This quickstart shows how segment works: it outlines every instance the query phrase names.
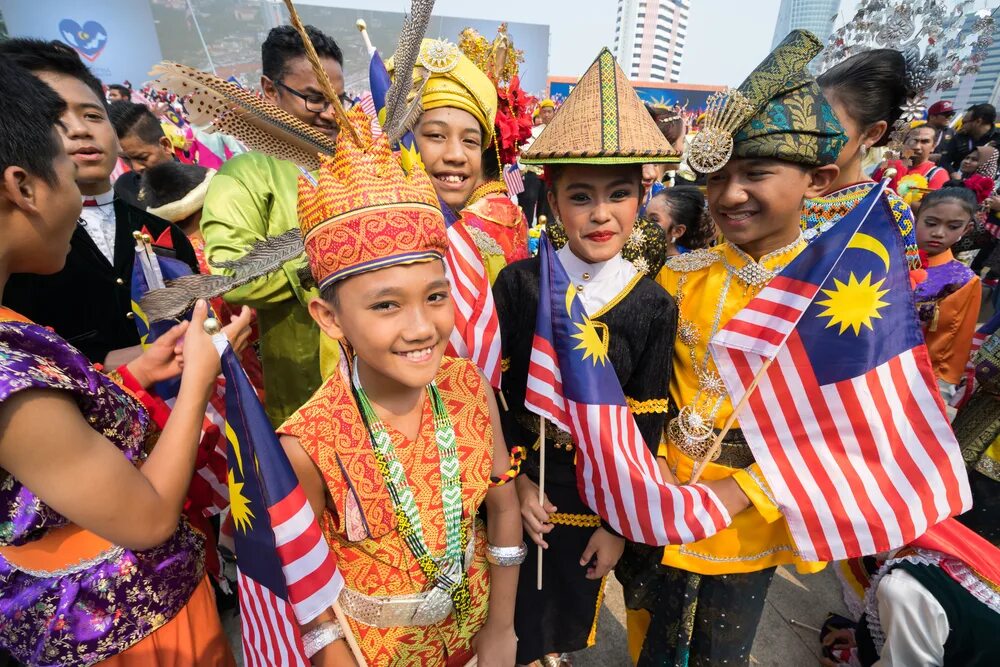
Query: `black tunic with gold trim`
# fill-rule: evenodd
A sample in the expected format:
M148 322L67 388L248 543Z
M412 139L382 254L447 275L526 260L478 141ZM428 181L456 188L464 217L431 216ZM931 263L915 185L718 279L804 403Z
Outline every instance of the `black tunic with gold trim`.
M601 525L610 530L585 504L576 490L575 447L569 435L550 423L546 424L546 495L558 510L551 518L555 527L546 539L549 545L543 560L543 591L536 591L537 550L533 545L521 570L515 618L519 664L526 664L547 654L577 651L593 644L604 582L585 579L586 567L578 563L594 530ZM618 293L590 318L608 327L608 354L645 441L655 456L667 415L673 346L677 324L677 307L672 297L656 283L640 273L621 285ZM499 274L494 291L502 338L503 360L502 386L509 410L501 416L507 446L525 446L529 453L522 472L537 483L539 470L538 434L540 417L524 408L524 398L539 295L539 258L532 258L509 265Z

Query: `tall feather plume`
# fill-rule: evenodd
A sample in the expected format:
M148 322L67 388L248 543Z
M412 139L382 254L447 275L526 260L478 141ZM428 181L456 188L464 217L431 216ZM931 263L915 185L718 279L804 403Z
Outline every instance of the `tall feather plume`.
M333 155L335 148L334 142L324 134L302 122L288 113L234 84L207 73L172 62L163 62L153 68L151 74L157 77L156 85L190 98L185 104L192 124L209 126L209 131L218 131L234 136L252 150L262 152L279 159L290 161L311 171L319 168L318 153Z
M304 247L300 231L296 228L274 237L269 237L253 245L250 251L239 259L214 263L215 267L228 269L232 276L199 274L186 276L168 282L165 288L149 291L141 301L140 306L151 322L182 317L198 299L209 299L223 294L279 269L287 262L303 254Z
M292 25L297 31L302 39L308 60L324 94L334 111L340 130L348 132L355 145L361 146L361 138L349 120L338 95L334 90L325 70L292 1L293 0L284 0Z
M393 57L395 75L386 96L385 115L387 127L405 127L403 120L409 117L413 108L407 108L407 100L413 86L412 72L418 58L423 39L427 30L435 0L412 0L411 10L402 27L396 51Z
M385 131L392 142L398 142L405 134L413 129L423 111L422 97L430 77L430 72L424 72L421 82L411 103L401 118L394 118L391 122L387 119Z

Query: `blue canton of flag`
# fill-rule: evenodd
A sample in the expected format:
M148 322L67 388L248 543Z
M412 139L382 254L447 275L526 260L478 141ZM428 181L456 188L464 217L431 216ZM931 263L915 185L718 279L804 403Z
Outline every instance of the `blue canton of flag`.
M902 242L883 193L884 184L873 191L829 231L807 247L710 341L710 350L735 406L746 400L738 422L789 525L798 550L804 559L827 561L872 554L905 545L938 522L971 506L971 499L962 457L944 410L916 314Z
M248 667L266 667L274 665L310 665L303 648L298 625L308 623L335 603L344 584L336 559L322 535L315 516L256 394L232 349L223 340L222 371L227 383L226 403L230 496L237 564L244 661Z
M603 324L590 319L546 235L540 241L539 300L524 405L571 434L578 449L577 480L580 497L614 529L632 541L655 545L686 543L709 537L728 525L732 519L713 491L699 484L679 487L665 483L629 409L620 383L607 355L607 331Z

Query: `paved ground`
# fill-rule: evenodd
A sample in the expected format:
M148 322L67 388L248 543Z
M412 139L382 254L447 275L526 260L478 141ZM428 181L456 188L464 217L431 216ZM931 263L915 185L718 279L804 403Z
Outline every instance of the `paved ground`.
M784 568L779 568L770 588L764 613L752 651L751 664L767 667L807 667L817 664L818 642L816 633L792 624L794 620L816 628L822 623L828 611L844 612L839 585L830 568L816 575L800 576ZM593 648L574 654L574 664L578 667L627 667L631 665L628 657L625 624L625 613L620 586L611 576L606 592L604 609L599 622L597 643ZM223 621L234 647L238 645L239 629L238 619L228 615ZM242 658L238 656L237 661L242 667Z

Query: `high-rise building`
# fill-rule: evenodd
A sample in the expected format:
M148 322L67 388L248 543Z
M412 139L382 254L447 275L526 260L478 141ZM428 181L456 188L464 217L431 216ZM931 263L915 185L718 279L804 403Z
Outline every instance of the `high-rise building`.
M651 81L679 82L688 25L691 0L619 0L616 24L614 53L625 73L632 79Z
M824 45L832 32L836 16L840 8L841 0L781 0L772 43L772 50L794 29L805 29L816 35Z
M992 42L977 73L963 76L954 88L945 92L933 91L928 94L929 101L944 99L952 101L961 111L974 104L987 103L1000 107L1000 13L994 12L997 23L992 35ZM970 15L964 29L965 34L971 33L976 17Z

